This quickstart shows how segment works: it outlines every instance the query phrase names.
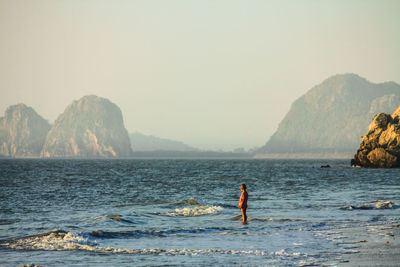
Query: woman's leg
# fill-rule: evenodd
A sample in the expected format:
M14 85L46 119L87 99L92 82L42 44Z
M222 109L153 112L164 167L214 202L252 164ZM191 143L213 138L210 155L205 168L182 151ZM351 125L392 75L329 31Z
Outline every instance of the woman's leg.
M243 209L242 207L241 211L242 215L243 223L247 222L247 220L246 209Z

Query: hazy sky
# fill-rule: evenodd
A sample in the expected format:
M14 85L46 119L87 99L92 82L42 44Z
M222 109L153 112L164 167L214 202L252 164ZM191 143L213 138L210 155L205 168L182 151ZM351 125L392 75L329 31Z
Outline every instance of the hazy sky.
M7 107L21 102L33 107L40 115L52 122L62 113L67 105L85 95L92 94L107 98L119 106L123 112L125 125L129 132L139 131L143 133L182 141L193 146L205 149L228 149L263 145L274 132L289 109L292 102L311 88L334 74L352 72L374 82L393 81L400 83L400 1L369 0L301 1L245 1L223 0L174 1L64 0L32 1L0 0L0 111L2 115Z

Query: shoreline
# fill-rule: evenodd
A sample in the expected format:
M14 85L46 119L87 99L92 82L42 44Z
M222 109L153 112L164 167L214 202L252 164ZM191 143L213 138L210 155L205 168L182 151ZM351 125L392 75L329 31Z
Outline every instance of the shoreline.
M350 154L344 153L336 153L338 154L332 153L281 153L277 153L275 154L255 154L252 158L259 159L346 159L351 160L354 156Z
M399 266L400 262L400 223L390 223L388 224L363 226L350 228L345 229L343 232L348 239L350 245L351 244L358 245L355 249L357 253L345 254L341 254L342 261L336 265L345 267L350 266Z

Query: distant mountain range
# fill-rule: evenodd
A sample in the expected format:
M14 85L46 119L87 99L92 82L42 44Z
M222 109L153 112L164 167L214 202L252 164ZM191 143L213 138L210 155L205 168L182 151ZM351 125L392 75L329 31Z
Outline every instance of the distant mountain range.
M21 104L11 106L5 111L5 116L0 118L0 157L101 158L137 157L245 157L250 155L243 150L232 153L221 153L210 151L202 151L180 142L142 134L138 132L129 134L124 126L123 117L120 108L109 100L92 95L83 97L68 106L52 125L34 111L31 107ZM367 130L368 126L374 115L381 112L392 113L400 104L400 85L393 82L374 84L354 74L344 74L331 77L314 87L294 102L289 111L279 125L277 130L264 146L254 152L258 156L269 156L315 154L335 155L340 154L352 155L356 152L362 136Z
M128 134L123 124L122 114L118 106L106 99L91 95L93 96L86 96L77 101L75 101L65 109L64 113L60 115L52 126L31 108L23 104L11 106L6 110L4 117L0 118L0 155L7 157L14 157L75 158L105 158L128 157L132 156L132 151Z
M184 152L195 151L199 150L183 143L183 142L160 138L150 135L145 135L139 132L135 132L130 134L129 135L132 146L132 151L177 151Z
M361 139L374 115L380 112L391 113L400 105L400 85L393 82L374 84L355 74L344 74L331 77L314 87L294 102L289 111L279 125L277 130L263 147L256 151L257 154L344 154L350 155L356 152Z
M107 99L91 95L72 102L56 120L53 125L36 113L34 109L23 104L13 105L6 109L5 116L0 118L0 157L14 157L18 158L29 157L58 158L116 158L138 156L132 152L155 152L143 155L144 157L163 156L169 157L176 156L197 156L200 151L181 142L145 135L138 132L129 135L124 126L122 113L119 107ZM192 151L198 153L192 155Z

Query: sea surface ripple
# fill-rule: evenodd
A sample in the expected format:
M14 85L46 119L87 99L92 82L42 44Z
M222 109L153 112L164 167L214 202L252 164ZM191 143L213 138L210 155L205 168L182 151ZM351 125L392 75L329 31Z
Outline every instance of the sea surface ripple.
M222 265L283 266L335 265L345 260L345 254L357 253L358 245L348 241L342 230L349 227L382 225L400 222L400 186L399 171L394 169L372 169L350 168L348 160L271 160L130 160L0 159L0 266L18 266L32 263L42 266L109 266ZM246 183L249 195L248 212L249 220L247 225L241 224L240 212L237 207L241 183ZM320 168L328 163L331 168Z

